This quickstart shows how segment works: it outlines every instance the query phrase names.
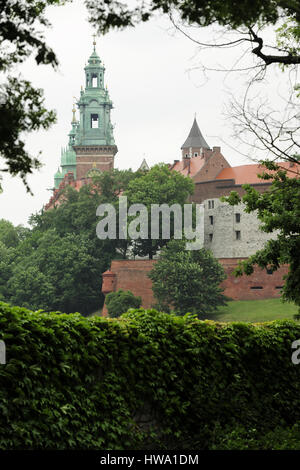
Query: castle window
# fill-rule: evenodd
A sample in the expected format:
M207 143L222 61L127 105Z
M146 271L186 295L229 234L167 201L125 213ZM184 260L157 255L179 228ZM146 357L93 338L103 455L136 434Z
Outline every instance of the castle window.
M250 289L253 290L259 290L264 288L261 286L251 286Z
M214 207L214 201L213 200L209 200L208 203L208 207L209 209L213 209Z
M272 275L273 274L273 270L271 269L266 269L266 271L268 275Z
M240 215L241 217L240 213L236 213L235 215L235 219L236 223L240 223Z
M210 224L213 225L214 224L214 220L213 216L209 216Z
M99 126L99 118L98 114L91 114L91 128L98 128Z
M235 231L236 240L240 240L241 238L241 231Z
M212 242L213 238L213 233L210 233L209 236L209 241Z
M197 157L198 155L198 153L196 151L194 154L194 157Z

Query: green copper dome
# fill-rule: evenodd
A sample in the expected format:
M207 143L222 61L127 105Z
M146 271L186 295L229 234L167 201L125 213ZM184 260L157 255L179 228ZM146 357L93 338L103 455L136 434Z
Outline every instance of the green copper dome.
M89 65L94 66L95 64L99 66L101 62L101 60L99 56L98 55L95 50L94 50L90 57L89 57L88 61Z

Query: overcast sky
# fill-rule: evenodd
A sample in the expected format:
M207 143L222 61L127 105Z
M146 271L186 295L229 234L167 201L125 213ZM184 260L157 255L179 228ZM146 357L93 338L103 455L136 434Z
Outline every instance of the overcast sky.
M232 166L250 162L238 152L239 144L232 136L232 128L224 111L230 100L230 92L237 96L243 92L246 80L245 76L212 72L205 77L200 69L191 70L200 64L221 67L225 61L234 61L238 54L236 50L199 52L195 44L173 29L167 19L160 18L124 31L112 32L97 38L97 51L106 66L105 80L113 102L112 121L115 125L114 135L118 150L114 165L121 169L128 168L137 169L145 156L149 165L161 162L170 162L181 157L180 147L186 138L192 124L195 112L202 133L210 146L221 146L223 154ZM26 224L30 215L40 210L50 197L54 174L59 166L61 147L67 145L72 115L72 105L74 98L79 96L80 88L84 83L84 65L92 51L92 29L87 20L88 15L82 1L76 0L71 4L49 8L47 17L52 22L52 29L46 31L47 42L57 54L60 64L57 72L48 66L37 66L31 58L20 70L25 78L30 79L34 85L44 89L47 107L57 111L57 122L48 132L38 132L26 137L27 147L33 155L42 150L43 168L27 179L35 196L27 193L21 181L16 178L4 177L2 185L4 190L0 197L0 217L11 221L15 224ZM202 40L208 39L212 33L210 27L200 32ZM252 64L252 59L248 53L247 63Z

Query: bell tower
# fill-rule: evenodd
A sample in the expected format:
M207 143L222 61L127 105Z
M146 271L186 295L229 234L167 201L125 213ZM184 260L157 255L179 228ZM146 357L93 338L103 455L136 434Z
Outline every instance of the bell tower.
M114 157L118 150L114 140L113 131L110 114L113 107L107 88L104 87L104 79L105 67L96 51L96 44L94 35L93 47L93 51L85 68L85 90L81 89L80 98L77 103L80 113L80 120L76 131L75 140L73 147L76 153L76 173L77 179L89 177L93 173L108 170L114 168Z

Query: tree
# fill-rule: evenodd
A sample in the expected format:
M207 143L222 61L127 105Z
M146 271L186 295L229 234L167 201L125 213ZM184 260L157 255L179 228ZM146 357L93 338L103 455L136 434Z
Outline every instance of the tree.
M114 169L110 169L112 170L101 172L100 174L93 177L93 187L97 192L101 194L101 202L109 201L108 202L118 201L118 197L126 190L130 182L136 178L143 176L147 172L140 170L135 172L130 169L124 170Z
M189 251L185 250L185 242L182 240L172 240L162 250L160 258L155 264L149 275L153 284L152 288L155 296L158 302L158 308L168 312L172 308L177 314L182 315L188 312L197 314L199 318L207 318L207 316L215 311L218 306L225 305L226 298L222 293L222 289L219 284L226 278L223 268L213 256L210 251L204 249Z
M24 139L24 133L42 129L48 129L55 120L55 111L47 111L44 106L43 90L33 87L29 81L23 79L19 76L13 76L9 75L0 88L0 157L4 162L5 166L0 171L8 172L14 175L19 175L29 191L25 176L40 166L38 157L30 156L26 149ZM48 5L59 5L65 2L58 0L0 0L0 72L9 73L13 67L21 63L32 54L35 54L35 60L37 64L49 64L56 68L58 62L54 52L45 43L43 36L39 30L39 26L51 26L45 16L45 10Z
M16 267L15 271L9 280L7 286L6 297L13 305L17 305L34 310L42 309L49 310L56 310L53 307L53 300L55 296L55 287L49 278L35 266L21 266Z
M174 22L173 18L176 14L180 21L189 25L202 27L217 24L228 30L239 32L239 37L229 41L222 41L218 44L201 44L205 47L224 47L240 45L245 42L251 44L251 52L266 66L275 63L286 65L300 64L300 53L299 44L300 34L299 30L300 14L299 2L292 0L245 0L238 2L227 0L218 1L214 0L186 0L182 1L176 0L151 0L147 2L142 2L132 9L128 4L114 0L102 2L94 0L85 0L90 15L89 20L101 33L105 33L111 28L122 28L135 25L141 22L146 22L157 13L169 15ZM277 30L277 42L273 46L273 52L263 50L265 45L261 33L264 26L273 25L283 19L285 20Z
M14 248L8 248L0 239L0 300L4 300L7 296L7 284L9 280L12 275L12 264L14 257L14 252L15 252Z
M20 225L16 227L10 222L6 220L2 219L0 219L0 242L1 242L7 247L15 247L25 238L29 231L29 229L24 227Z
M32 237L29 237L15 249L14 257L9 278L6 278L5 300L14 304L34 309L58 310L67 313L78 311L85 315L99 309L103 303L103 296L101 292L101 273L105 271L110 264L113 251L111 253L104 245L96 250L93 242L83 233L72 233L62 236L54 229L50 229L44 232L32 232ZM25 283L26 273L28 273L28 279Z
M184 204L188 202L188 197L192 195L194 188L194 184L190 178L182 175L178 172L170 170L166 164L159 164L152 167L145 175L135 179L130 182L127 189L123 194L128 197L128 205L138 204L142 204L147 208L146 225L147 223L146 237L137 239L132 242L133 246L133 254L140 256L148 256L152 259L159 249L165 245L174 235L174 215L171 211L170 224L170 237L163 239L162 226L163 221L160 216L159 236L155 239L151 237L151 232L153 221L151 215L151 206L154 204L160 205L165 204L170 208L173 204L177 204L182 208Z
M130 308L139 308L141 305L141 301L142 301L140 296L136 296L129 290L125 291L120 289L115 292L111 292L106 296L105 301L109 315L110 317L115 318L126 312Z
M266 169L260 176L261 179L272 182L270 189L264 193L260 193L249 185L243 185L246 194L242 198L235 192L231 192L230 197L223 197L222 200L227 202L232 205L238 204L242 201L245 205L245 211L249 213L256 210L258 218L262 223L261 228L264 232L271 233L278 230L276 239L272 239L267 242L262 250L260 250L246 260L240 263L235 275L252 274L254 265L256 264L263 268L270 268L273 270L277 270L281 264L289 263L289 269L283 289L283 299L287 301L292 301L300 307L300 180L299 165L294 164L295 174L298 169L298 177L291 178L287 176L287 172L280 168L280 164L276 164L273 162L262 162Z

